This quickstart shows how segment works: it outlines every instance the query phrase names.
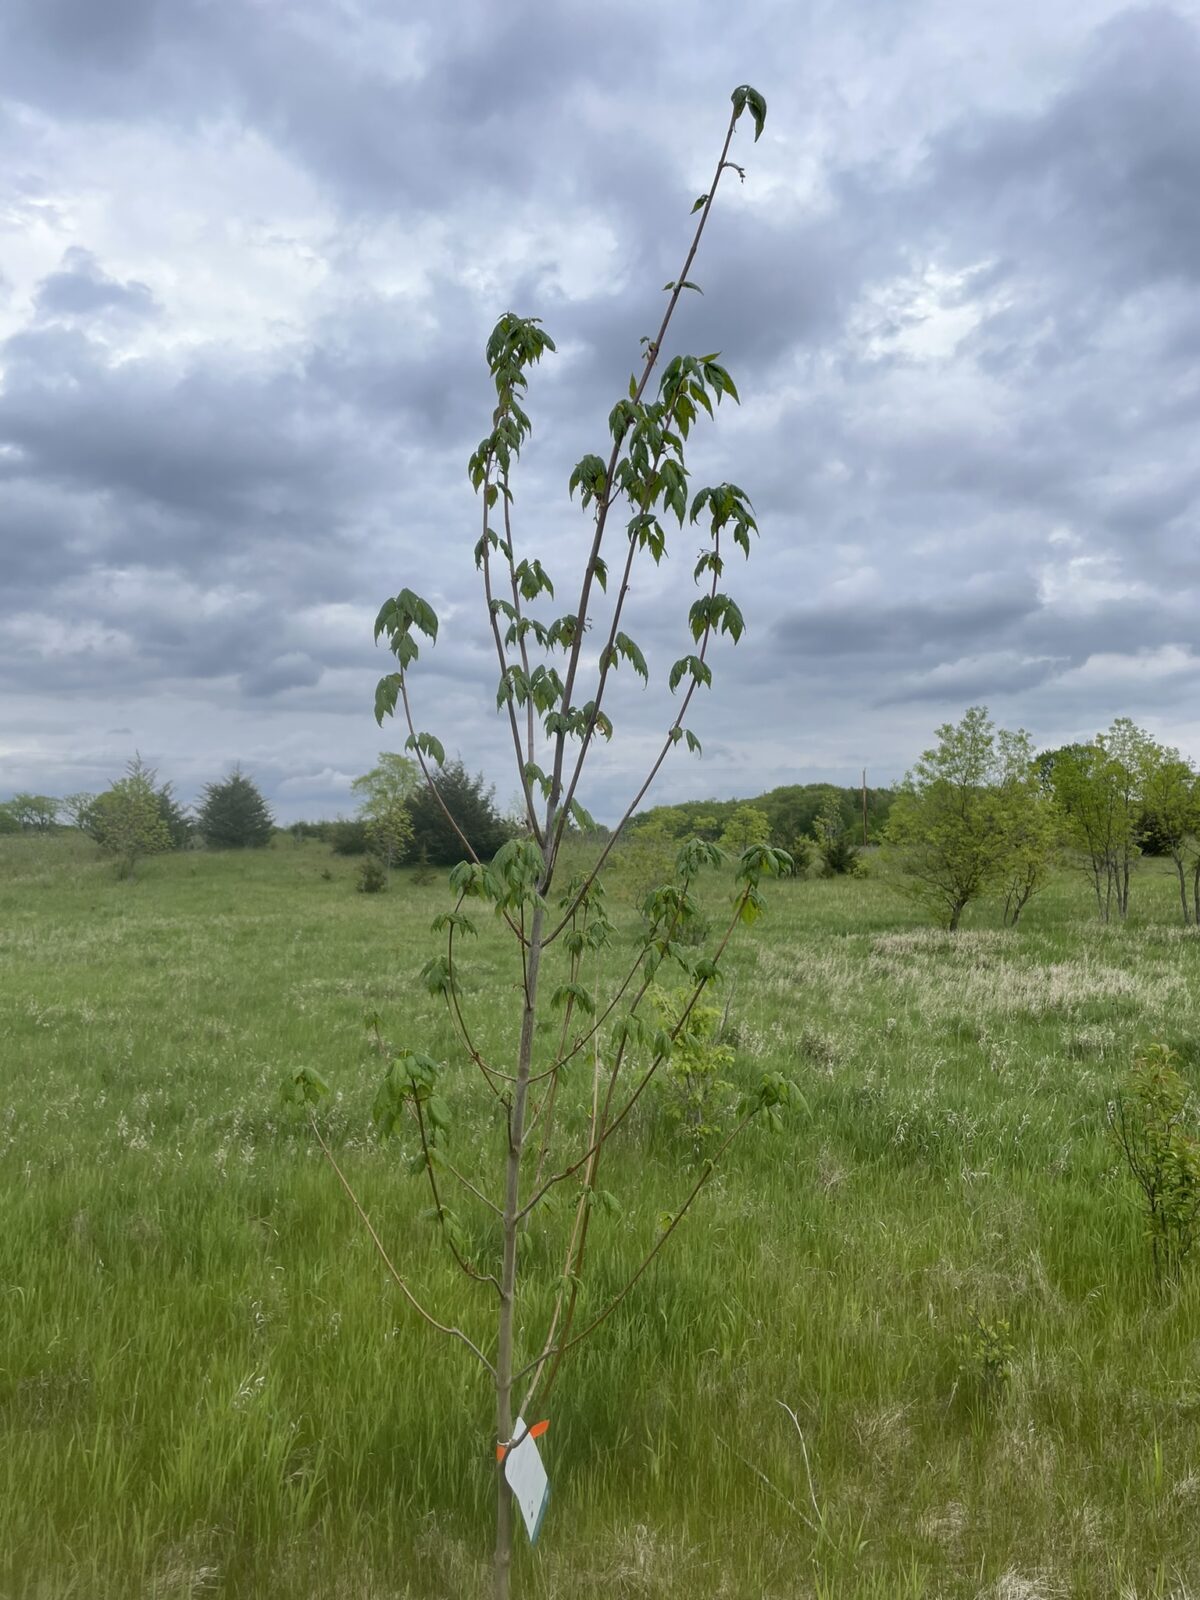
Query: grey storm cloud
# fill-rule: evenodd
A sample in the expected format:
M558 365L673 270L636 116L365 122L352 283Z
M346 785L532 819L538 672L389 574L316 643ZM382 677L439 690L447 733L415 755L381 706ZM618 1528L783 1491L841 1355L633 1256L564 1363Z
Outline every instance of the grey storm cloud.
M190 365L181 370L159 362L134 359L116 362L85 334L51 328L30 330L12 337L3 348L6 382L0 401L0 436L20 453L19 461L39 477L92 489L102 487L179 511L228 516L306 499L318 481L337 472L324 456L344 443L332 437L332 417L312 411L300 382L291 372L239 373L235 360Z
M1121 294L1154 282L1200 280L1200 220L1191 201L1200 146L1200 105L1195 90L1200 64L1200 43L1194 23L1168 7L1145 7L1114 17L1085 48L1077 80L1038 117L986 115L954 127L934 143L931 163L932 203L942 214L948 204L987 218L989 225L1013 229L1025 260L1046 256L1064 245L1088 254L1088 268L1076 283L1076 301Z
M269 697L295 689L313 688L321 678L321 665L302 652L294 651L274 658L240 675L240 687L247 697Z
M136 281L120 282L104 272L90 251L75 245L66 251L60 269L43 278L35 297L35 307L45 317L86 317L99 312L140 317L154 315L157 309L153 294L145 284Z
M940 601L913 601L867 605L842 604L785 615L778 620L775 631L782 648L790 653L860 657L868 655L915 656L928 650L939 652L964 646L982 637L1002 636L1013 623L1026 619L1037 604L1036 593L1029 588L1007 594L999 593L961 599L948 597Z
M545 551L563 611L590 523L564 492L574 460L605 445L605 419L662 313L658 287L677 272L693 198L708 186L732 83L749 77L770 101L765 138L738 144L746 182L729 172L668 349L722 350L744 397L692 436L695 481L735 480L752 494L763 533L752 562L728 570L749 627L741 648L716 652L717 687L693 708L706 759L667 766L662 798L873 771L897 776L940 722L975 700L1048 742L1087 733L1125 712L1200 753L1196 610L1200 595L1200 423L1199 8L1096 1L983 15L944 0L795 7L755 0L734 16L711 0L676 0L660 8L455 0L436 8L312 0L255 8L224 0L9 0L0 20L0 789L89 786L140 747L187 795L238 758L263 778L284 814L348 804L349 778L399 735L371 720L372 685L388 661L370 640L379 600L409 583L439 607L443 634L413 676L423 722L509 794L505 726L492 715L496 674L471 555L481 516L463 469L491 414L482 343L501 310L540 314L560 346L530 383L535 432L515 480L518 541ZM697 534L688 527L639 582L628 618L658 676L684 651ZM611 813L671 716L667 695L617 682L618 735L586 799Z

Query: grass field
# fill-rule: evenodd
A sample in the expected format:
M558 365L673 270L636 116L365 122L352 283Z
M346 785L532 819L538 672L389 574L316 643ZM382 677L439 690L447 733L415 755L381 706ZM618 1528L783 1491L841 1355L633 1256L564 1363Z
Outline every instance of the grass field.
M519 1543L520 1596L1040 1600L1200 1595L1200 1261L1175 1289L1156 1293L1137 1211L1105 1135L1105 1106L1138 1041L1163 1038L1200 1070L1200 938L1179 928L1173 880L1149 864L1137 879L1128 927L1097 926L1082 878L1061 877L1010 933L983 907L955 939L927 929L885 880L788 883L772 890L767 918L737 942L731 1021L740 1077L778 1066L796 1077L811 1106L780 1138L752 1128L658 1263L557 1384L544 1449L554 1494L537 1551ZM485 1591L493 1503L490 1396L468 1360L405 1311L302 1117L279 1103L286 1071L314 1065L335 1090L321 1114L331 1141L394 1253L449 1316L486 1334L485 1301L446 1266L401 1153L369 1135L379 1064L366 1048L363 1014L378 1010L392 1039L449 1053L447 1025L417 978L445 890L397 880L385 896L352 893L354 865L288 842L252 856L183 854L150 862L136 883L120 883L81 839L0 839L0 1438L0 1593L6 1600L218 1596L471 1600ZM648 1103L606 1179L629 1203L598 1235L596 1303L679 1199L686 1178L661 1114ZM486 934L467 971L467 995L495 1045L508 982ZM985 1385L986 1333L1008 1322L1009 1383ZM455 1133L465 1156L494 1140L472 1091Z

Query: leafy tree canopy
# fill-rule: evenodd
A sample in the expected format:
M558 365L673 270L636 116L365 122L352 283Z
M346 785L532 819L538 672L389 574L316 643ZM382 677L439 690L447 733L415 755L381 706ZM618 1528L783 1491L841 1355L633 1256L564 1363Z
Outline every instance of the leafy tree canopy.
M768 842L771 830L769 817L762 811L750 805L738 805L722 830L719 842L723 849L739 855L751 846Z
M386 811L394 805L407 803L423 784L418 764L409 758L394 752L380 752L377 765L367 773L354 779L351 786L353 792L360 797L359 811L366 818Z
M14 795L4 808L18 829L24 831L50 831L57 825L61 804L57 798L29 793L19 793Z
M413 839L413 825L408 802L423 784L419 767L410 759L392 752L380 752L378 765L369 772L353 781L352 788L360 797L359 815L365 825L366 841L373 853L389 866L403 860L410 850Z
M93 799L80 813L81 825L105 853L115 857L118 877L131 877L142 856L168 851L172 846L171 832L162 814L159 792L155 788L156 773L136 756L128 765L125 776Z
M957 929L965 906L1004 881L1020 840L1024 849L1029 842L1024 821L1033 805L1044 803L1035 773L1031 743L1025 731L996 730L984 707L971 707L958 725L946 724L937 729L938 745L926 750L907 777L889 818L889 837L899 854L901 866L912 896L929 907L950 930Z

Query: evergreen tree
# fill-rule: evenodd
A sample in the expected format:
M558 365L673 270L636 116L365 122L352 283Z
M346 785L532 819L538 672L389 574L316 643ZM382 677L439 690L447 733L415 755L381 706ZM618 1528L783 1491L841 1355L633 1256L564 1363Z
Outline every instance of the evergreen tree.
M175 797L172 784L168 782L155 791L159 815L169 835L172 849L181 850L187 848L191 842L194 822Z
M468 851L446 815L438 796L481 860L489 860L510 835L511 830L499 813L494 802L494 789L487 787L481 773L471 778L460 759L448 762L434 774L437 796L426 785L417 790L407 803L412 823L411 855L435 865L453 865L468 857Z
M236 767L228 779L208 784L203 792L198 821L200 831L207 845L214 848L243 848L262 847L269 844L275 826L273 817L256 785Z

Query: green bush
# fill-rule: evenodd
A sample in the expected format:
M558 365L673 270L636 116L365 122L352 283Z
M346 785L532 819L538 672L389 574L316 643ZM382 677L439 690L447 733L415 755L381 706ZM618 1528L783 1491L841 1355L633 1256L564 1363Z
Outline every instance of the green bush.
M735 1096L734 1086L724 1078L734 1061L734 1049L722 1039L722 1012L718 1007L696 1003L676 1037L668 1065L659 1080L659 1100L668 1123L675 1134L689 1143L697 1156L703 1154L715 1136L723 1130ZM655 986L648 992L648 1018L660 1029L670 1031L678 1025L692 993L685 990L666 991Z
M427 849L422 847L417 855L412 873L412 882L419 886L426 886L435 880L436 875L430 863Z
M1160 1282L1175 1277L1200 1237L1200 1135L1197 1103L1191 1088L1178 1070L1179 1056L1163 1043L1153 1043L1141 1050L1108 1113L1110 1131L1125 1165L1140 1190L1156 1278Z
M857 875L860 870L859 851L844 835L829 840L821 846L823 876Z
M792 875L797 878L805 877L812 864L815 848L812 840L800 835L789 845L788 849L792 859Z
M664 883L672 881L678 844L654 829L633 828L622 837L612 852L608 877L609 893L622 903L640 908L648 895Z
M370 847L367 823L363 820L338 820L331 825L329 831L329 841L334 853L343 856L359 856L366 855Z
M356 887L360 893L374 894L385 891L388 886L388 874L382 862L375 855L368 855L363 861L359 869Z
M988 1321L973 1307L969 1311L970 1328L959 1335L956 1341L958 1356L958 1380L960 1391L968 1401L979 1405L990 1406L999 1400L1008 1386L1011 1376L1011 1364L1014 1352L1009 1321L1002 1319Z
M105 853L114 858L117 878L125 880L134 876L138 862L142 857L167 851L173 847L170 825L163 815L163 794L169 795L169 785L161 793L155 789L156 774L138 757L129 763L125 776L104 792L92 798L80 814L81 826Z

